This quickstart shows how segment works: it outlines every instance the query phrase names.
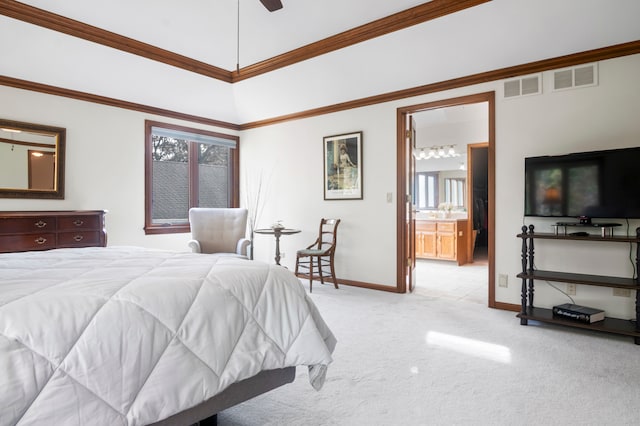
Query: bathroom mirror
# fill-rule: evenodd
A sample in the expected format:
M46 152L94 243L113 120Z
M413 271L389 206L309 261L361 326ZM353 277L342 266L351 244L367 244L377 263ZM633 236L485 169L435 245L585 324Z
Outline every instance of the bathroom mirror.
M55 127L0 119L0 198L31 198L64 199L64 162L66 129Z

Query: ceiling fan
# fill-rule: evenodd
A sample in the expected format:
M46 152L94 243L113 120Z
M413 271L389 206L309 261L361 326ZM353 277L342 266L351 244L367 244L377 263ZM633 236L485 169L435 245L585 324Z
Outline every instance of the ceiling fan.
M260 0L263 5L265 6L268 11L273 12L282 8L283 6L281 1L279 0Z

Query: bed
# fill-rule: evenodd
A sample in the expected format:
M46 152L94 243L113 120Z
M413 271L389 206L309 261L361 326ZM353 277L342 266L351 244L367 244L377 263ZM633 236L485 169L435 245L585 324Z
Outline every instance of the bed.
M223 409L293 380L296 366L306 366L311 387L321 389L336 340L298 280L291 272L280 266L224 256L145 249L137 247L84 247L0 254L0 425L74 424L145 425L187 425L210 416Z

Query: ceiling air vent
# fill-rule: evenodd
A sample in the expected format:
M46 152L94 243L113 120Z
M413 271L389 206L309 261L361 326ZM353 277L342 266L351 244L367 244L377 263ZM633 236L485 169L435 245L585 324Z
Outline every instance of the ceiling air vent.
M560 70L554 71L553 75L554 85L554 91L563 90L572 88L587 87L597 85L597 66L596 62L591 64L588 64Z
M542 93L541 75L539 73L538 75L534 75L506 81L504 83L504 98L510 98L538 94Z

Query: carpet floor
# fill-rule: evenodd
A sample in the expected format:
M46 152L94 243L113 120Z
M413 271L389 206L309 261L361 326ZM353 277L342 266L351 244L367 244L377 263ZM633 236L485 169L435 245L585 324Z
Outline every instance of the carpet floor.
M487 306L488 302L488 261L477 261L459 266L454 262L441 260L431 260L417 259L416 270L416 293L429 297L446 298L454 300L480 303Z
M317 283L311 296L336 336L338 342L324 388L317 393L309 383L306 368L298 368L295 382L220 413L217 421L220 426L288 425L499 425L640 425L640 349L630 338L542 324L521 326L513 312L490 309L481 303L417 294L396 294L344 286L337 290L330 286Z

